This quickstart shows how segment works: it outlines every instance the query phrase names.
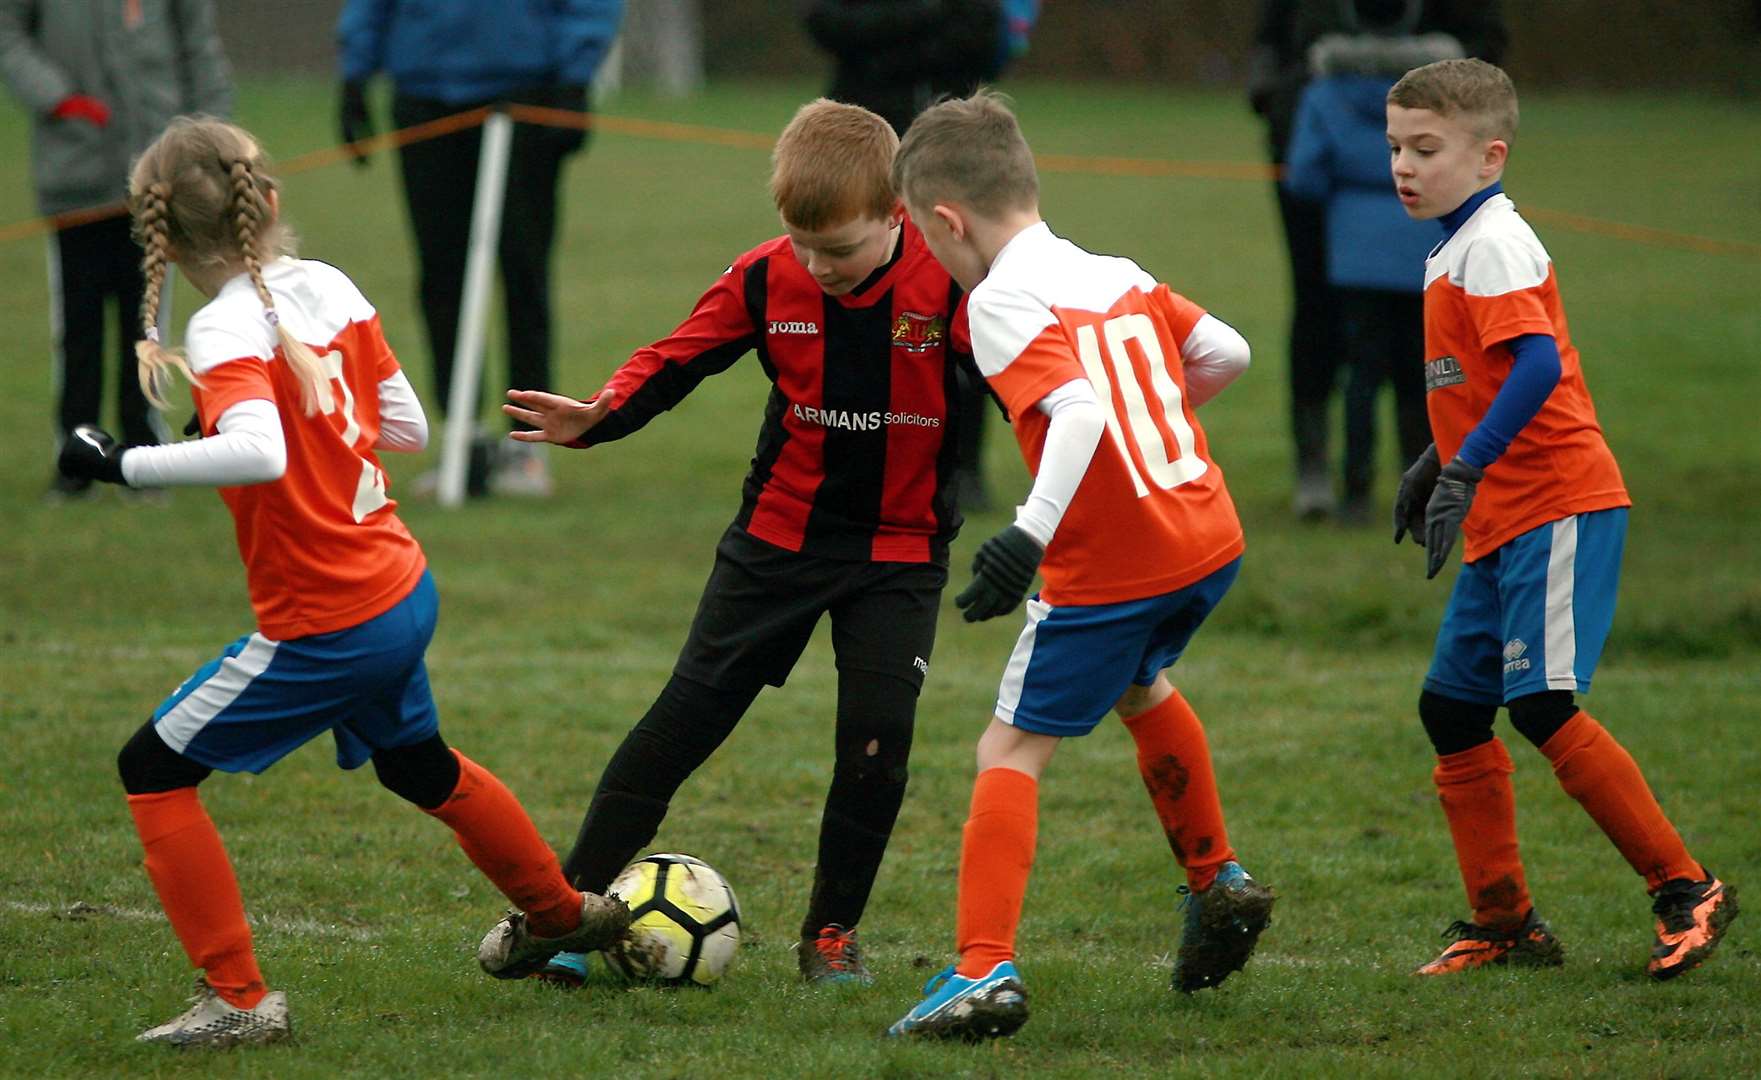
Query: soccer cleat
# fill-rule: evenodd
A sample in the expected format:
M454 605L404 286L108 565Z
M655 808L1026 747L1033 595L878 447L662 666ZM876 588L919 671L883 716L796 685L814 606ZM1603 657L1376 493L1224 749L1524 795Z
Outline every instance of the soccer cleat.
M1652 977L1661 980L1672 978L1696 967L1714 950L1729 924L1739 912L1735 890L1708 873L1706 880L1674 879L1665 883L1654 894L1653 910L1657 917L1656 941L1646 970Z
M875 982L874 977L864 964L855 928L846 929L839 924L829 924L821 929L815 938L804 938L797 947L798 964L803 980L811 984L823 985L836 984L870 986Z
M945 968L924 985L925 999L887 1030L887 1035L953 1038L975 1041L1013 1035L1028 1019L1027 993L1012 962L1002 961L980 978L972 979L959 975L954 965Z
M1507 965L1534 967L1562 966L1564 962L1563 946L1532 908L1523 922L1514 927L1485 927L1459 920L1451 924L1442 935L1456 941L1435 959L1417 968L1413 974L1427 976L1452 974L1488 966Z
M630 910L621 900L588 892L583 894L581 921L575 929L556 937L541 937L530 932L523 911L509 911L486 935L478 948L478 960L484 971L494 977L504 979L522 978L537 973L559 952L589 952L604 948L625 932L630 922Z
M498 445L493 454L494 464L487 478L488 490L495 495L539 498L547 498L553 494L554 488L545 454L548 446L509 440Z
M191 1007L173 1020L143 1032L136 1037L137 1041L178 1046L226 1047L235 1045L268 1043L283 1040L291 1036L291 1025L285 994L280 991L269 992L249 1011L225 1002L203 977L198 975Z
M1276 897L1272 890L1253 878L1234 860L1224 863L1210 887L1201 892L1186 892L1183 934L1172 972L1172 988L1187 993L1220 985L1229 974L1242 969L1252 953L1261 933L1271 922L1271 910Z
M528 977L540 980L560 989L577 989L588 981L588 953L566 951L557 953L548 960L545 965Z

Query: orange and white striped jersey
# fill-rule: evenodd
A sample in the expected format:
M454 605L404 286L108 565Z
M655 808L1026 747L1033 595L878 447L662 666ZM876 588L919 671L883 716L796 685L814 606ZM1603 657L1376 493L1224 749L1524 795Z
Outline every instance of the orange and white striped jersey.
M1034 406L1050 392L1074 380L1088 380L1105 413L1106 430L1044 554L1041 598L1052 605L1113 603L1160 595L1196 582L1241 554L1245 544L1236 511L1189 400L1181 350L1205 311L1155 280L1129 259L1094 255L1057 236L1041 222L1012 237L967 300L975 361L1008 410L1028 469L1037 475L1049 420Z
M233 404L258 398L274 402L285 437L288 467L277 481L218 489L234 518L235 530L260 631L271 640L283 640L348 628L384 612L408 595L426 566L422 549L396 515L373 447L380 435L379 383L399 370L382 333L376 311L346 275L325 263L280 258L266 265L262 273L284 327L317 352L330 375L328 393L317 414L305 415L299 380L282 356L275 331L247 275L236 276L190 318L185 340L188 360L201 385L191 388L204 435L214 435L218 418Z
M1582 371L1579 354L1572 344L1550 256L1508 197L1500 192L1488 200L1426 260L1424 307L1427 408L1440 459L1449 462L1487 411L1512 369L1509 340L1528 333L1553 335L1562 367L1559 382L1536 414L1485 472L1463 528L1465 562L1472 562L1534 527L1580 513L1631 505L1616 460L1605 442Z

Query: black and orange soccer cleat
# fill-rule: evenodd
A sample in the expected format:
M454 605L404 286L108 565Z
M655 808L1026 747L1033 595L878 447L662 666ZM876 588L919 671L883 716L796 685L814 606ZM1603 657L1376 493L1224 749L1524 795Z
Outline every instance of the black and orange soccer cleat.
M1655 944L1647 968L1648 975L1660 980L1670 979L1696 967L1712 953L1730 923L1739 912L1735 890L1704 870L1709 875L1705 880L1673 879L1654 892L1653 912L1657 915Z
M1561 966L1564 962L1563 946L1532 908L1524 921L1516 927L1485 927L1458 920L1442 934L1456 941L1438 957L1414 970L1416 975L1447 975L1489 966L1508 965L1535 967Z

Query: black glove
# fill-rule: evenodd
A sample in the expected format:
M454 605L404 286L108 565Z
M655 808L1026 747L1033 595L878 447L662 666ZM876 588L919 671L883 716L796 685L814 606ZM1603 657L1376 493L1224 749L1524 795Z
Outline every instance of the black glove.
M1427 553L1427 579L1434 578L1442 567L1469 512L1478 482L1483 478L1483 471L1464 462L1458 456L1442 468L1425 510L1425 542Z
M73 478L95 480L127 486L122 471L122 456L131 447L118 444L107 432L93 425L82 424L74 428L62 445L58 460L58 468L63 474Z
M359 81L344 82L341 89L339 113L339 127L342 141L352 144L371 137L375 134L375 127L365 99L365 84ZM361 148L350 148L348 151L357 167L365 167L368 163L368 152Z
M1394 528L1394 542L1398 545L1404 536L1410 533L1414 544L1423 544L1425 508L1435 487L1440 470L1439 455L1433 442L1403 474L1398 486L1393 512Z
M974 580L954 599L966 622L977 622L1007 613L1019 605L1029 589L1045 550L1019 526L1010 525L983 543L975 555L973 565Z

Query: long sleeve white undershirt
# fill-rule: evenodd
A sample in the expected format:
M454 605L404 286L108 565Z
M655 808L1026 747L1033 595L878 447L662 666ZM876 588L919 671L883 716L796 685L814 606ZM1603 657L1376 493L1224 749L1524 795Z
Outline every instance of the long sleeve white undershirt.
M275 404L267 399L247 399L228 407L216 421L216 435L178 443L133 447L123 454L122 469L125 480L133 487L198 486L238 486L278 480L286 471L287 455L285 436ZM378 384L382 430L374 448L396 451L420 451L427 443L428 428L424 412L407 378L400 370Z
M1015 524L1043 546L1048 545L1088 469L1105 428L1106 415L1088 380L1079 379L1060 385L1034 406L1050 418L1035 482L1025 502L1017 508ZM1200 318L1180 349L1187 396L1195 408L1210 400L1249 367L1250 349L1244 338L1229 325L1208 314Z
M1239 332L1221 320L1207 314L1200 318L1180 348L1187 395L1194 408L1204 405L1248 368L1251 356L1250 346Z

